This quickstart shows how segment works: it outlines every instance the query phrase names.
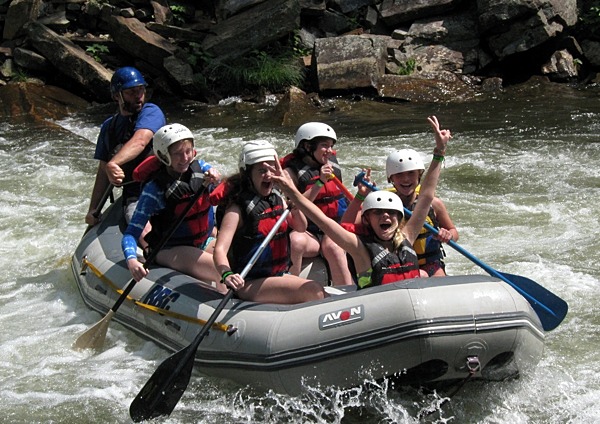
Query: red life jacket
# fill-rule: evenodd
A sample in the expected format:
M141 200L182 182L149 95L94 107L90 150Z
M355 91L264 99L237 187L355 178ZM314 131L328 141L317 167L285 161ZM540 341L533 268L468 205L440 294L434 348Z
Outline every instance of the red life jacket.
M169 175L165 166L154 155L143 161L134 171L134 178L144 183L152 179L165 194L166 208L158 214L149 218L153 229L145 238L151 247L155 246L163 239L173 222L179 219L186 208L190 200L198 190L205 190L204 183L204 174L198 161L193 161L186 172L178 178ZM214 225L213 211L209 201L209 194L207 189L198 199L167 243L167 246L187 245L197 247L202 246L212 232Z

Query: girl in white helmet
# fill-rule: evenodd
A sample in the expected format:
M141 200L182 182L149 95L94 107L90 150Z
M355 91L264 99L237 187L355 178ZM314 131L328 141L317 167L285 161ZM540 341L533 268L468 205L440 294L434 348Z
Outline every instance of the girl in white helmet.
M437 236L423 227L414 245L415 250L419 258L420 267L430 276L445 276L445 265L443 259L445 255L442 244L451 240L458 241L459 234L451 218L443 201L438 197L433 198L426 222L438 230ZM420 183L425 167L418 152L411 149L403 149L391 153L386 160L386 174L389 182L391 182L405 207L412 211L420 198Z
M341 169L336 158L336 154L333 148L337 140L336 134L332 127L324 123L318 122L308 122L299 127L295 136L295 150L282 160L282 167L305 197L312 201L329 217L339 223L348 205L347 199L334 180L342 181ZM303 257L314 257L321 253L327 262L333 285L352 285L353 281L347 263L346 253L328 237L321 232L317 226L310 221L307 232L292 232L292 266L289 271L296 275L300 274Z
M434 157L422 183L420 198L409 221L403 221L403 203L394 193L383 191L374 191L367 195L362 206L362 225L347 224L346 228L328 217L324 213L297 190L292 180L283 173L280 166L276 166L274 178L284 192L305 215L319 226L321 230L352 256L360 288L389 283L408 278L418 278L420 274L417 257L412 247L424 223L431 203L434 197L441 166L440 158L444 156L447 143L451 137L450 130L440 130L437 118L434 116L427 118L435 133L436 147L434 151Z
M154 136L153 147L155 155L147 159L134 170L134 178L145 183L135 211L122 239L122 247L128 267L134 279L138 281L147 275L148 271L138 259L136 252L136 242L147 222L151 221L152 229L145 239L151 248L156 247L170 231L172 223L177 221L199 189L204 191L157 255L156 263L174 269L216 286L221 293L227 292L218 282L220 277L214 266L212 255L214 244L213 232L214 224L212 209L209 199L209 193L220 180L220 173L210 165L201 160L195 160L193 135L188 128L180 124L169 124L159 129Z
M213 204L218 204L219 229L214 256L215 265L221 276L221 283L234 290L239 298L264 303L294 304L312 300L323 299L326 295L320 282L305 279L289 273L290 259L289 249L290 243L289 231L293 229L299 231L305 231L307 224L306 218L299 210L293 209L245 277L240 275L272 228L287 208L287 204L280 194L273 190L272 169L279 162L273 145L265 141L260 140L246 143L243 147L239 161L239 173L227 178L212 195Z

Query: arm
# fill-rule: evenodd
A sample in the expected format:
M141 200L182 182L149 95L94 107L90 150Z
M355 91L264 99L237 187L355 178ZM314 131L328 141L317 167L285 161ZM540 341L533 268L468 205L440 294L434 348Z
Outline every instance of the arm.
M358 190L356 195L353 200L349 203L348 207L342 217L341 222L359 224L361 223L362 213L362 204L365 198L371 190L365 185L360 182L358 184ZM364 180L370 182L371 182L371 169L369 168L361 171L365 172Z
M154 132L148 129L139 129L134 134L131 139L126 142L123 146L111 159L106 166L106 171L108 178L113 185L122 185L125 175L121 167L125 164L139 156L150 142L153 138Z
M290 214L288 216L287 221L292 229L298 232L304 232L307 230L308 222L305 215L296 207L292 206Z
M331 172L327 174L323 172L323 167L321 167L321 171L320 180L323 185L316 183L309 186L309 187L303 194L306 198L312 202L315 200ZM295 172L292 168L286 168L283 172L291 179L296 187L298 187L298 183L297 176Z
M103 195L110 183L105 170L106 162L100 160L98 168L87 214L84 221L89 225L94 225L98 223L100 218L100 211L97 210L100 205L98 204Z
M452 240L456 242L459 238L459 234L451 218L443 201L436 196L433 200L432 204L439 226L439 233L435 237L442 242L446 243Z
M123 235L121 246L125 257L127 266L135 280L139 281L149 273L142 263L137 260L137 241L140 237L145 226L151 216L159 212L167 206L158 199L164 199L164 193L160 192L157 185L150 181L144 188L131 220L126 229Z
M428 120L434 130L436 143L436 147L434 150L434 157L421 184L421 189L419 195L419 200L416 205L411 218L406 224L403 229L404 234L409 242L413 245L425 222L431 204L434 198L436 188L439 178L443 157L445 153L447 143L451 137L450 130L440 130L438 119L434 116L430 116ZM436 160L436 156L441 158L442 160Z
M234 204L228 207L224 214L219 231L213 254L213 260L218 273L222 276L226 273L231 272L223 281L230 289L236 290L244 286L244 279L238 274L232 272L228 257L228 253L233 241L233 237L242 223L240 207Z
M277 162L273 172L273 180L277 182L281 190L285 193L298 209L299 209L338 245L351 254L356 262L361 263L366 256L367 262L370 262L366 249L357 236L343 228L336 222L325 215L315 204L300 193L291 179L289 179L281 169L280 165Z

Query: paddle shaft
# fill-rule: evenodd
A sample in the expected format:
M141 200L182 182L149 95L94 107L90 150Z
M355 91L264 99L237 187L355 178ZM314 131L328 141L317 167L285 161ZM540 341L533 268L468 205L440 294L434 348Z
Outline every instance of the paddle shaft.
M130 415L135 422L163 415L169 415L175 407L188 385L197 349L222 310L235 293L230 289L213 312L191 344L167 358L157 369L130 405ZM239 275L245 278L290 212L289 206L279 218ZM168 372L168 376L165 381L160 382L160 378ZM170 370L173 360L177 361L176 365Z
M532 289L537 290L539 295L545 297L554 304L554 309L547 306L538 299L534 297L516 283L505 274L499 272L474 256L451 239L448 244L460 253L478 265L492 276L500 279L510 285L526 299L530 303L540 319L545 331L553 330L564 318L567 312L568 307L566 302L533 281L519 276L522 285L524 280L528 280L525 283ZM361 177L360 182L374 192L380 189ZM440 233L436 228L425 222L424 227L436 235ZM413 213L404 206L404 212L410 217Z
M339 189L341 190L348 201L352 201L354 199L354 195L348 190L342 182L335 174L331 174L331 178Z

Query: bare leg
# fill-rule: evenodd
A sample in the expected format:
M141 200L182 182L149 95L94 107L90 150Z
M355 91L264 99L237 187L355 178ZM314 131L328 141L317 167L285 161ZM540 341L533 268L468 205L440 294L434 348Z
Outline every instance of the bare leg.
M336 286L347 285L353 285L354 283L348 265L347 257L345 251L331 240L328 236L324 236L321 242L321 248L324 256L328 263L331 276L332 285Z
M290 274L298 276L300 274L302 266L302 261L304 257L316 257L319 253L320 246L316 237L308 232L301 232L291 231L290 236L291 253L290 255L292 264L289 270Z
M246 281L245 286L237 291L238 296L242 299L265 303L290 304L295 304L313 300L319 300L328 297L320 283L312 280L307 280L287 273L286 275L277 277L270 277Z
M208 286L214 288L216 285L216 290L222 293L227 291L226 286L220 283L220 276L215 268L212 255L198 248L190 246L176 246L171 248L161 250L157 255L157 263L174 269L202 281Z

